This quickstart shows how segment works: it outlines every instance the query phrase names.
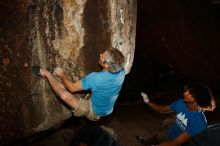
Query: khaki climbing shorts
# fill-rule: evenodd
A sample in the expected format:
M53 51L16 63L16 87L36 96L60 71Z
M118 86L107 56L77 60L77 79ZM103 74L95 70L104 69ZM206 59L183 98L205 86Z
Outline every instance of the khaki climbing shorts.
M101 118L99 117L101 116L97 116L96 113L93 112L91 101L91 99L88 95L84 98L80 98L79 101L80 99L78 107L74 110L71 111L75 114L73 115L77 117L82 117L84 116L88 118L88 119L92 121L96 121Z

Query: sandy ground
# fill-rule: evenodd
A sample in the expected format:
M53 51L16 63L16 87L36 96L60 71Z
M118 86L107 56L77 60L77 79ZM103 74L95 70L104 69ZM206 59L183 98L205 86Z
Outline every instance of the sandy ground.
M136 141L136 136L140 136L146 139L152 136L168 129L168 128L175 120L175 116L172 114L161 114L154 111L141 101L137 102L137 103L133 102L130 104L122 104L117 106L114 111L111 115L99 121L98 124L103 126L109 130L114 132L118 137L120 141L123 146L142 146ZM36 136L29 139L24 142L26 143L25 145L30 146L69 146L72 139L76 133L76 128L80 127L74 123L69 122L65 127L57 131L50 134L41 134L41 136ZM211 113L207 113L207 118L210 124L214 124L215 123L220 122L220 113L218 108L215 112ZM17 146L24 145L25 144L15 144ZM81 121L86 122L83 118Z
M156 113L155 111L151 110L148 106L143 103L139 103L141 104L131 105L122 105L118 106L116 110L114 111L112 115L99 121L98 124L103 126L109 130L114 132L118 137L120 141L123 146L137 146L141 145L136 141L136 136L141 136L145 138L148 138L155 134L156 134L166 129L167 129L168 125L174 120L174 116L166 114L166 115ZM64 128L52 134L49 134L42 137L38 139L33 137L30 143L29 146L42 146L46 145L61 146L68 146L74 134L76 126L70 126L73 128Z
M136 146L140 144L136 141L136 136L140 136L144 138L149 138L156 134L157 134L162 131L165 131L170 124L175 120L174 116L169 114L164 115L156 112L150 109L149 108L148 106L143 104L138 104L140 105L128 105L120 106L117 110L112 116L112 121L108 126L115 130L115 131L118 135L121 141L124 146Z

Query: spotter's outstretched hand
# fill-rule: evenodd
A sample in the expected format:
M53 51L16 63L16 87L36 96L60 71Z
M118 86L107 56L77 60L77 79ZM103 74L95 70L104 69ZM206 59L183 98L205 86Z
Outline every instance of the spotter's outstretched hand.
M142 92L141 91L141 96L142 96L145 103L148 103L149 101L149 99L146 93Z

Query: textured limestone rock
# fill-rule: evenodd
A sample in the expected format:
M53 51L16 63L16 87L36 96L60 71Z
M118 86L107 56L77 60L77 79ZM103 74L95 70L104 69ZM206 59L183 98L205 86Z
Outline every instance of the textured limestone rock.
M54 67L61 66L70 75L73 80L78 80L90 72L99 70L98 62L99 54L108 47L112 46L122 51L127 60L126 66L128 73L132 65L135 45L136 15L136 1L130 0L59 0L25 0L21 1L17 0L1 0L0 7L1 20L0 27L0 58L1 56L0 73L0 103L1 107L0 118L0 141L3 142L17 139L50 128L71 116L70 110L59 101L52 91L48 83L40 77L34 76L31 70L31 66L38 64L52 71Z

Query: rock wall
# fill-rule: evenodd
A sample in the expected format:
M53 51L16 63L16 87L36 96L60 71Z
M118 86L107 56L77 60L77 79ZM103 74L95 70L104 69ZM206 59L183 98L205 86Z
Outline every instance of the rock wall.
M94 0L90 1L84 0L25 0L21 1L17 0L2 0L0 3L0 16L2 21L0 23L0 69L0 97L0 124L0 142L3 143L12 140L18 139L52 127L61 122L72 115L68 108L61 103L61 101L56 98L49 85L45 80L32 74L31 67L37 64L47 68L52 71L54 67L61 66L70 75L73 80L78 80L90 72L99 70L98 61L100 53L110 46L112 46L122 51L127 60L126 67L127 72L129 72L133 62L135 44L136 22L136 1L130 0Z

